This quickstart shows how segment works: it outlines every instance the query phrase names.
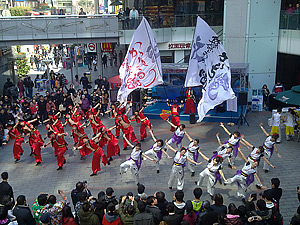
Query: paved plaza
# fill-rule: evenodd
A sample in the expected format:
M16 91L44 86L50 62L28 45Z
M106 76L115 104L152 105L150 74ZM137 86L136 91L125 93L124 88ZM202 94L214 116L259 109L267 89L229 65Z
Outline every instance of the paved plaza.
M69 144L69 148L65 154L67 162L62 171L57 171L57 165L53 148L46 148L42 150L42 155L43 163L39 166L35 166L35 162L34 158L29 156L30 150L28 144L23 144L24 152L20 162L15 165L12 152L12 141L6 146L0 150L0 159L1 170L9 172L9 182L12 186L14 190L15 196L23 194L28 198L28 202L30 205L41 192L56 194L58 189L63 189L70 200L70 191L74 188L77 181L88 181L88 187L96 197L99 191L103 191L109 186L113 187L117 196L132 191L136 194L136 186L131 175L130 170L127 174L119 175L119 165L129 158L130 150L121 150L121 157L115 156L110 166L105 167L101 164L101 172L96 176L90 178L92 154L88 156L85 160L80 160L80 156L79 151L72 150L73 145L73 141L69 136L65 139ZM263 183L270 188L270 179L277 176L281 181L281 186L283 189L283 195L280 204L281 211L285 219L285 225L296 211L299 204L296 193L296 188L299 184L298 166L299 162L299 142L293 141L286 142L283 137L282 143L278 145L278 149L283 158L280 159L274 154L271 160L272 164L278 167L265 174L262 169L262 164L259 168L259 175ZM161 190L165 192L168 200L171 200L176 188L171 191L168 189L167 182L171 171L172 159L167 159L164 155L161 161L161 172L157 175L154 163L148 160L143 162L140 172L140 182L146 186L146 193L150 195L157 191ZM223 143L228 137L218 123L202 123L193 125L186 122L188 133L194 138L199 138L202 151L206 156L211 156L218 146L215 136L216 132L220 132L220 137ZM265 137L258 125L260 121L264 122L266 128L269 133L270 129L266 124L268 119L271 115L270 111L269 112L252 113L247 116L250 126L243 126L239 129L242 134L245 134L245 139L257 146L262 144L265 139ZM226 206L232 201L238 205L242 203L236 196L237 185L225 185L216 184L216 193L221 193L224 197ZM196 186L193 182L198 178L198 174L205 168L206 163L201 158L199 159L204 163L196 168L196 175L193 179L190 173L186 168L184 191L186 200L192 198L192 191ZM167 123L162 120L151 120L156 137L164 140L172 136ZM150 148L153 142L149 137L141 144L144 151ZM234 175L236 171L224 166L224 172L226 179ZM114 120L106 117L102 120L106 127L110 127L114 125ZM206 178L201 187L204 192L202 199L209 199L209 195L206 192ZM241 157L237 157L235 164L240 170L244 163ZM248 190L248 194L261 191L256 189L253 183ZM139 139L139 124L133 123L134 130ZM43 137L46 133L44 126L38 127ZM87 128L86 131L90 138L92 134L91 128ZM242 149L245 155L248 155L250 151L244 147ZM188 143L187 137L182 141L185 147ZM232 132L237 129L237 126L228 128ZM122 149L122 139L118 138L119 145ZM66 131L70 134L70 127L66 127Z

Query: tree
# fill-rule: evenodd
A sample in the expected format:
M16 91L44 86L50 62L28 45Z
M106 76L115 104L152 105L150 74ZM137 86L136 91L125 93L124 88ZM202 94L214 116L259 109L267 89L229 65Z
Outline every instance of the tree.
M31 11L31 8L30 7L18 6L14 6L16 7L9 8L9 10L11 14L11 16L25 16L25 11Z
M79 0L78 5L80 8L83 8L85 12L91 11L91 8L94 6L93 1L85 0Z
M17 68L18 75L19 77L26 76L28 73L30 69L30 67L31 66L27 65L27 59L25 58L21 59L16 60Z

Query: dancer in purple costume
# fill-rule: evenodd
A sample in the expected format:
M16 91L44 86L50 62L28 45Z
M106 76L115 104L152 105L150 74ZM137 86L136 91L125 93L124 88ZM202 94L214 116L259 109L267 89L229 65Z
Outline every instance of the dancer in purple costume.
M156 162L156 160L149 157L142 152L140 143L136 143L136 145L135 146L131 144L125 136L125 134L123 134L123 138L132 149L131 155L129 159L121 164L120 167L120 174L126 173L130 168L131 171L136 184L139 184L139 170L141 166L142 160L142 156L154 162Z
M223 159L222 157L218 155L212 159L207 158L201 151L200 154L204 160L205 160L208 162L207 166L199 175L199 180L194 183L199 186L200 186L205 176L209 177L208 178L207 187L207 191L211 197L212 199L214 195L215 185L220 178L222 177L223 180L226 181L226 179L222 170L222 163Z
M182 190L184 185L184 169L186 161L188 161L196 165L199 165L203 162L198 163L193 160L188 158L186 155L186 150L183 146L179 151L177 151L168 144L166 139L166 144L169 149L175 153L175 155L172 168L170 177L168 183L169 189L172 189L172 186L176 178L177 180L177 190Z
M200 150L199 143L199 139L192 139L188 133L186 131L185 133L186 137L188 138L190 142L188 147L186 148L187 152L187 154L186 152L188 158L191 159L196 162L198 161L199 154ZM189 161L187 163L187 167L190 171L191 173L191 177L194 177L195 173L195 164L194 164Z
M148 157L152 156L154 157L156 161L156 166L157 172L158 174L160 170L159 163L160 159L161 161L162 153L163 153L169 158L173 158L169 156L163 148L164 144L164 141L160 139L156 139L151 129L149 129L150 135L151 133L152 138L154 141L155 142L150 149L145 152L145 155L150 156Z

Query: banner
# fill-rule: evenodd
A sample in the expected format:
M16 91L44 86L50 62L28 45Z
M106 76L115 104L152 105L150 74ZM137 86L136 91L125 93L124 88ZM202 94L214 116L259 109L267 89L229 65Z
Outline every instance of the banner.
M154 37L151 29L148 23L144 17L140 24L134 33L129 47L124 61L121 66L119 70L121 81L121 86L119 90L117 99L122 103L126 101L129 94L134 90L138 88L151 88L155 86L163 83L161 63L159 51Z
M201 122L208 111L226 100L235 98L234 92L231 87L231 73L228 58L223 46L214 31L209 27L207 23L198 16L190 57L185 83L185 87L200 86L204 86L202 91L203 95L198 105L198 112L199 118L197 122Z
M36 81L37 89L37 93L38 91L41 95L45 95L46 90L47 91L51 91L49 89L49 80L47 79L37 79Z

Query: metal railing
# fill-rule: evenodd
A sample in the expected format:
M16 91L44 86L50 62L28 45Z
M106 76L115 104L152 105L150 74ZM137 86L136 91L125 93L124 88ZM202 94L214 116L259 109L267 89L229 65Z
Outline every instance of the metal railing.
M290 11L292 10L286 11L288 10L282 10L280 14L280 24L279 28L282 29L296 30L300 30L300 10L298 11L299 10Z
M154 15L148 16L150 15L145 15L145 17L153 29L157 28L180 27L194 27L196 26L197 18L198 15L203 19L211 26L223 26L223 13L201 13L197 14L188 14L168 16L162 15ZM132 30L136 29L142 19L142 16L135 18L123 17L119 18L119 29L122 30Z

